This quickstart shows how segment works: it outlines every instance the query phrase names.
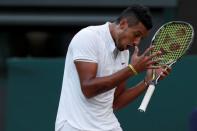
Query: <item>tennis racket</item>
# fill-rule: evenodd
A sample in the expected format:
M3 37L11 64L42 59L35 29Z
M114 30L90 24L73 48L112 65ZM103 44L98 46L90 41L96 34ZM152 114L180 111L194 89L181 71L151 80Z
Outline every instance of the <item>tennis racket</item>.
M159 56L157 56L152 59L153 61L158 60L160 61L156 64L153 66L161 66L166 65L171 66L184 55L189 48L193 40L194 34L194 30L192 26L189 23L181 21L172 21L170 22L169 22L160 27L153 37L151 43L153 46L154 44L154 48L150 53L152 54L156 52L160 51L163 53ZM155 77L156 75L154 71L153 73L153 77L152 81L149 86L145 95L139 108L137 109L141 111L141 112L145 112L152 95L155 89L155 85L157 84L161 74L159 76Z

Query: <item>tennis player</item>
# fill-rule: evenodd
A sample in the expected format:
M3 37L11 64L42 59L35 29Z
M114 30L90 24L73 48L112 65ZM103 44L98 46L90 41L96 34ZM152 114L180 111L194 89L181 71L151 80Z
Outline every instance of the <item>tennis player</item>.
M148 8L140 5L133 5L122 12L115 22L106 22L105 24L96 26L89 26L79 31L72 40L68 48L65 65L62 89L56 121L55 128L56 131L123 131L118 120L114 114L114 111L126 106L147 89L151 76L153 65L158 61L152 61L152 58L162 53L160 52L148 56L149 52L155 47L150 47L145 50L145 52L139 55L138 45L140 44L141 39L147 36L152 26L152 20ZM125 81L129 78L135 76L143 71L147 71L147 74L143 80L134 87L126 89ZM170 69L166 70L162 68L157 68L157 73L163 72L162 78L166 77L169 73ZM129 61L129 48L135 48L134 52L131 57L130 64Z

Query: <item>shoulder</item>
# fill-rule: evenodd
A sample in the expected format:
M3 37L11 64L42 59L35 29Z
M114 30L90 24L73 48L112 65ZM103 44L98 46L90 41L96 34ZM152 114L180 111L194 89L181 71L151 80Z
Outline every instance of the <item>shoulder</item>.
M73 38L71 42L72 43L76 43L74 42L81 43L85 43L83 42L88 43L90 43L88 42L92 43L92 44L97 42L98 37L97 33L92 30L88 29L89 28L85 28L81 30L73 37Z
M82 38L87 39L87 37L90 41L92 39L93 40L98 38L99 36L98 31L93 28L95 27L89 26L91 27L87 27L79 31L76 35L76 37L84 37Z
M98 30L97 26L89 26L91 27L87 27L81 30L75 35L71 41L70 46L75 47L75 46L80 47L86 46L86 47L88 46L89 48L94 47L96 48L97 46L97 48L102 46L103 45L102 42L103 41L100 34L99 29Z
M71 51L73 55L73 60L81 60L98 62L98 58L100 51L100 42L99 42L97 34L93 31L86 28L80 30L74 37L71 42L69 46L69 48Z

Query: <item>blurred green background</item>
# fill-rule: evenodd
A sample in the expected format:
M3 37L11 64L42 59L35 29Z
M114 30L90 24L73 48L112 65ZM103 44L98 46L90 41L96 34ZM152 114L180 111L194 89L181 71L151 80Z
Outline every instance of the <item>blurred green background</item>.
M53 131L61 87L64 64L64 59L10 59L8 62L8 85L7 89L8 95L7 94L6 125L6 131L46 131ZM196 83L196 78L197 56L187 56L176 64L173 71L168 78L160 82L145 113L140 113L137 109L141 102L143 95L127 107L117 112L116 113L124 130L129 131L136 130L141 131L145 130L152 131L184 131L188 130L188 121L190 112L196 107L197 103L196 86L193 84ZM138 82L143 78L143 74L128 81L128 86L131 86Z
M74 34L82 28L91 25L103 24L107 21L113 21L119 14L122 10L128 6L136 3L145 5L149 7L153 16L154 27L147 38L143 40L140 46L142 52L150 43L152 37L156 30L163 24L168 21L177 20L184 20L192 24L195 28L197 24L196 9L195 5L197 4L196 0L167 0L163 1L151 0L148 1L144 0L101 0L97 1L87 0L63 0L25 0L0 0L0 79L0 131L54 131L55 121L61 89L65 57L69 43ZM143 94L134 102L127 107L115 113L125 131L184 131L188 130L188 122L189 116L193 109L197 107L196 83L197 65L197 51L196 38L195 36L193 45L185 57L178 62L173 68L172 72L168 78L159 83L146 113L140 113L137 109L142 101ZM143 78L144 73L135 78L129 79L128 86L132 86L138 82Z

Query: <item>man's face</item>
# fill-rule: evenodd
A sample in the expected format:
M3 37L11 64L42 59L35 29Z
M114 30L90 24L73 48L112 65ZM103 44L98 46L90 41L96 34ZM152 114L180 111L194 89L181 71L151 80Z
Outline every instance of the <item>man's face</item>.
M118 27L118 31L116 39L115 38L116 47L121 51L128 49L129 47L138 46L140 42L143 37L147 36L148 32L148 31L144 25L140 22L137 24L133 26L129 27L127 21L128 20L124 20L120 22Z

